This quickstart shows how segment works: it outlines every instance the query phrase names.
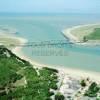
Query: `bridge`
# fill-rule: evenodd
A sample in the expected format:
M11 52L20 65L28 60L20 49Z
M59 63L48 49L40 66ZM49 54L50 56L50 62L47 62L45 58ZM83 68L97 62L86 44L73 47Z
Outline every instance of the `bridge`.
M13 46L26 47L39 47L52 46L61 46L72 45L73 43L66 40L51 40L49 41L44 41L32 42L28 42L24 44L17 44L19 45L13 44L14 43L7 45L9 46Z
M64 55L68 55L68 54L67 50L66 50L62 48L68 46L72 47L73 43L67 40L52 40L48 41L44 41L30 42L25 43L21 44L17 44L17 45L13 43L9 44L9 43L5 45L3 42L0 42L0 44L3 44L8 47L25 47L30 49L32 51L29 51L33 54L31 55L42 56L46 56L57 55L55 56L59 55L62 56L62 55L66 56ZM58 48L60 49L56 49L56 47Z

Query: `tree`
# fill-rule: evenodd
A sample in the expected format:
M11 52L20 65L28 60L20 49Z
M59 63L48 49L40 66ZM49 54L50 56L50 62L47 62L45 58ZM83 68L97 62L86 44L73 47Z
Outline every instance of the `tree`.
M57 93L55 96L55 100L64 100L65 98L61 93Z
M84 86L85 88L86 84L85 80L81 80L81 81L80 83L83 88Z
M83 37L83 42L87 42L88 40L86 36Z

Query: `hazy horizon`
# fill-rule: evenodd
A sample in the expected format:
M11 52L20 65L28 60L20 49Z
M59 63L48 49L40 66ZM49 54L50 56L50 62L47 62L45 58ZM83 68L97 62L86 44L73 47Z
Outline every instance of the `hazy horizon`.
M42 0L43 1L37 0L16 0L18 1L12 0L0 0L0 13L91 13L95 14L96 12L96 14L100 13L100 1L96 0L73 0L75 1L71 0L70 1L68 0Z

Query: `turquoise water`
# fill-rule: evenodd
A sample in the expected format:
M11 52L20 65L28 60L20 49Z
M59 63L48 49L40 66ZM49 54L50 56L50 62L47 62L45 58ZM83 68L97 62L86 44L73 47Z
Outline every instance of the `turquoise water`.
M63 29L71 27L77 25L95 23L100 22L100 15L96 15L78 14L72 14L48 15L42 14L38 15L14 15L16 16L8 15L0 15L0 25L3 27L8 27L8 28L17 30L17 32L15 35L28 39L30 41L56 40L64 40L67 38L63 37L63 36L61 32ZM62 48L62 49L66 51L67 55L66 56L62 55L64 56L35 56L32 50L33 48L23 48L24 53L35 61L39 63L50 65L61 66L73 68L84 69L84 70L97 71L99 72L100 70L100 46L85 46L71 45L73 46L68 45L67 46Z

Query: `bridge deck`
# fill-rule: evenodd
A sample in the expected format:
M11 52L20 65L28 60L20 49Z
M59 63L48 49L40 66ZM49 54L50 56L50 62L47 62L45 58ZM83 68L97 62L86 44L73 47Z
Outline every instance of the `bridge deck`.
M68 40L53 40L49 41L45 41L33 42L28 42L24 44L19 44L17 45L13 43L6 46L19 46L26 47L30 47L43 46L62 46L70 44L74 44L71 42L66 41ZM2 45L3 43L0 42Z

